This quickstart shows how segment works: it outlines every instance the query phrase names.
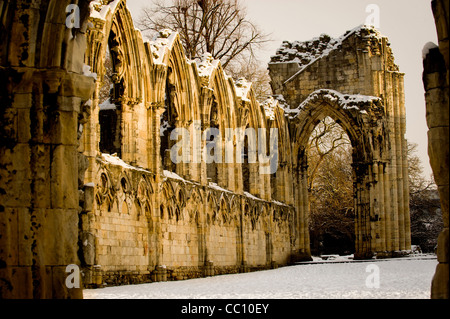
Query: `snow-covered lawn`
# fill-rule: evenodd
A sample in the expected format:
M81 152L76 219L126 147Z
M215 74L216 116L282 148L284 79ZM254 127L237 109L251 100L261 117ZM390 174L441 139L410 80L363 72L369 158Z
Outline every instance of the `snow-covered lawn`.
M174 282L166 282L88 290L84 290L84 299L312 299L429 299L431 282L437 263L436 259L428 257L381 260L375 260L367 262L340 262L326 261L322 263L315 263L303 264L271 270L251 273L228 275ZM374 264L379 268L380 288L368 288L365 280L375 272L366 272L367 267Z

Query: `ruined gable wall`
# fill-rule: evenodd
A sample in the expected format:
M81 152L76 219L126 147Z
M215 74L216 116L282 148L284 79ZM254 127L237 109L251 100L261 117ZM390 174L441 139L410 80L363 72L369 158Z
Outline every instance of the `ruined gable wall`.
M382 209L386 216L384 220L387 226L375 226L378 222L370 222L374 230L371 234L364 235L370 242L373 238L374 251L380 250L379 255L393 255L410 249L410 230L407 150L405 137L406 129L406 112L404 90L404 75L395 64L388 40L372 27L360 26L335 39L325 35L307 42L284 42L269 64L269 68L274 92L286 101L286 112L293 114L300 112L304 104L320 90L333 90L343 95L370 96L381 98L383 106L382 115L385 125L376 120L368 122L368 127L374 136L383 135L387 147L381 150L373 145L373 149L363 150L367 142L357 142L354 159L363 159L353 163L355 168L372 170L376 182L383 180L378 185L384 184L389 185L387 190L373 190L380 198L376 201L385 201ZM370 204L367 209L373 215L372 220L377 220L379 206ZM387 238L381 239L380 232L386 233ZM301 128L306 124L302 122L294 125ZM366 182L360 186L370 188ZM308 113L304 117L308 122ZM308 139L309 135L302 137Z
M313 92L319 89L331 89L346 94L358 94L370 96L379 96L387 94L383 90L381 72L398 72L398 67L394 62L388 39L380 35L377 30L366 27L357 27L335 40L326 35L304 42L284 42L282 46L269 64L270 71L274 93L283 95L289 105L293 108L297 107L302 102ZM403 74L398 74L398 80L402 79Z

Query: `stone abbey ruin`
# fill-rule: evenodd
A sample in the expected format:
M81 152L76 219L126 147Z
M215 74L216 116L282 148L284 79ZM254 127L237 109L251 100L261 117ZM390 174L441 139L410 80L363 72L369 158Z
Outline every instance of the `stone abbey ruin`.
M403 76L395 62L388 40L372 27L360 26L335 39L325 36L304 42L284 42L269 64L274 97L263 103L257 102L251 84L243 79L233 80L209 54L195 60L187 60L177 33L165 29L151 41L144 41L140 32L136 30L125 0L74 1L80 10L80 25L68 28L66 24L68 0L28 1L0 1L0 91L0 298L82 298L83 287L184 279L273 268L311 259L308 225L309 203L307 181L307 143L314 128L324 117L331 117L347 132L353 147L355 230L355 259L403 256L411 247L408 174L405 133L406 127ZM448 40L448 3L433 1L440 39L445 62L430 58L427 92L430 123L431 157L441 195L445 226L438 253L440 263L433 285L436 297L448 296L448 117L441 112L442 100L448 97ZM271 141L270 130L278 131L276 173L267 174L267 162L244 142L243 130L252 128L264 133L257 135L259 147ZM184 161L175 164L170 153L176 142L169 137L176 127L192 132L189 152L183 152ZM105 59L108 51L112 59L114 82L108 102L99 103L99 95L105 73ZM214 128L221 135L214 142L214 161L194 161L204 149L209 150L212 142L207 138L195 138L195 131L204 132ZM66 283L67 265L78 265L82 271L82 287L69 288ZM242 156L243 161L226 161L224 149L232 149L232 158ZM227 129L235 129L236 135L226 135Z

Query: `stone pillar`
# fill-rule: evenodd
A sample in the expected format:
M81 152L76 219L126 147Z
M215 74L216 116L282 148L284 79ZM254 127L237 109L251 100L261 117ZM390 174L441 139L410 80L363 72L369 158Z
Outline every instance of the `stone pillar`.
M151 280L154 282L166 282L167 280L167 268L164 266L157 266L151 274Z
M370 200L371 204L371 215L373 227L372 228L373 238L375 250L373 251L378 252L383 251L383 246L381 234L381 218L380 201L379 186L378 188L379 180L379 174L378 163L374 162L371 169L372 170L371 175L373 176L373 180L371 184L371 190L370 194L371 196Z
M153 147L150 158L152 160L150 167L154 170L155 178L155 185L161 185L161 179L163 172L162 162L160 150L161 149L160 128L161 116L165 110L165 106L163 102L154 102L152 105L152 127ZM158 189L156 189L153 204L154 230L154 237L156 241L155 246L155 262L157 266L162 259L162 237L160 209L161 201L161 197Z
M392 222L393 220L392 215L391 192L390 194L391 184L391 179L387 168L389 163L384 163L383 168L383 174L384 196L384 200L385 222L386 246L387 251L389 256L393 250L392 229Z
M291 236L293 236L294 244L291 258L291 262L306 261L310 261L311 259L309 231L309 214L310 208L309 204L308 177L307 173L308 171L307 161L304 154L299 157L297 165L294 169L294 180L293 189L295 193L296 205L291 232ZM300 152L304 152L301 149Z
M207 164L204 158L204 154L203 151L206 150L206 140L203 139L203 134L209 127L209 122L205 120L208 117L205 115L203 120L201 124L202 131L201 148L202 152L200 166L200 182L202 186L208 186L209 184L207 175Z
M206 261L204 269L204 276L206 277L210 277L215 275L214 264L212 261Z
M258 162L254 163L250 163L248 164L249 170L249 175L250 179L249 183L250 189L249 193L258 197L260 197L263 192L261 189L262 184L261 184L259 172L259 163L257 149L255 148L249 148L248 153L248 158L256 158Z
M300 218L300 234L299 232L300 239L300 251L302 255L302 259L309 260L311 255L310 250L309 222L310 216L310 206L308 186L308 166L304 165L301 169L300 182L300 187L302 191L302 206Z
M424 70L423 79L425 91L427 124L429 129L428 134L428 151L431 165L440 196L441 206L443 216L444 228L438 239L437 257L439 262L432 282L431 295L433 299L449 299L449 264L449 41L448 37L449 21L449 5L448 1L433 0L432 7L436 24L439 41L439 48L434 48L429 51L424 60Z
M188 129L190 133L190 138L192 147L191 149L189 169L190 174L190 178L194 181L201 182L201 173L202 151L204 143L202 137L202 124L200 120L194 120Z
M375 187L377 187L377 191L378 195L377 204L379 209L380 227L379 231L380 239L380 245L378 251L384 254L388 252L387 243L387 236L386 232L387 218L387 214L385 210L385 196L384 173L384 163L380 162L376 165L377 175L377 181Z
M88 169L86 170L85 177L86 183L91 183L95 181L95 175L97 171L96 157L99 153L100 132L99 117L98 118L99 112L98 100L97 96L98 88L94 92L94 96L91 102L87 107L89 107L91 115L86 119L86 123L83 124L83 134L81 140L81 144L79 149L88 160L89 162Z
M9 69L2 69L0 74L1 82L7 84L2 89L0 101L2 105L0 117L0 206L0 234L2 235L0 247L0 293L2 298L82 298L82 289L71 289L64 284L67 276L66 267L71 264L80 265L78 254L78 212L79 206L78 189L78 117L82 104L79 99L86 101L92 92L95 80L76 74L69 74L62 70ZM65 103L58 104L58 100Z
M156 102L152 104L152 129L153 145L153 149L151 150L151 154L150 158L152 161L149 166L154 172L157 176L162 174L163 170L162 166L161 142L160 133L160 129L161 115L165 112L165 107L164 102Z

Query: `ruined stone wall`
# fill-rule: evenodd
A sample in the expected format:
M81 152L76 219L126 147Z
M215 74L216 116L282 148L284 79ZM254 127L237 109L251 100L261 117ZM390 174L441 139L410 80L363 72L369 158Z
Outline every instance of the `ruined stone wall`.
M83 117L83 106L93 91L94 79L84 74L82 66L86 39L82 28L75 30L67 29L65 23L66 16L64 10L71 1L48 1L44 3L32 1L1 1L0 6L0 97L0 298L79 298L83 295L81 289L68 289L65 283L67 265L79 264L78 251L79 174L84 174L78 160L78 128ZM89 10L86 2L80 2L80 11L84 17Z
M236 273L253 269L265 269L289 263L291 254L290 242L293 208L286 205L260 200L248 195L239 196L217 186L204 189L197 183L185 180L173 173L165 172L164 181L160 188L154 183L155 175L148 171L130 166L120 159L105 153L98 161L100 168L97 174L99 183L87 192L94 195L92 208L82 214L81 239L83 255L82 262L85 274L84 283L86 287L100 287L106 284L111 285L167 280L179 280L228 273ZM161 199L156 215L151 215L157 199ZM156 274L163 271L164 276Z
M284 42L269 64L272 87L277 98L285 103L285 112L290 114L290 125L300 132L292 150L298 149L304 165L307 165L306 143L314 126L325 116L330 116L342 126L352 140L353 150L353 165L355 172L356 211L360 210L362 215L368 216L357 221L357 251L366 250L377 251L378 256L390 256L399 254L410 249L410 230L408 168L406 149L406 115L404 89L404 74L399 72L388 39L372 27L360 26L335 39L324 34L312 40L303 42ZM371 119L364 114L357 114L353 124L348 110L354 108L365 113L363 105L372 98L379 99L382 106L380 113ZM370 136L374 136L373 140L360 140L360 136ZM354 133L354 127L360 127L364 132ZM371 189L369 194L364 195L364 189ZM339 105L335 108L335 100L340 100ZM345 105L354 101L354 106ZM360 232L362 228L372 230ZM305 194L298 197L303 198L309 196ZM366 107L374 111L374 107ZM308 207L304 213L308 215ZM328 106L322 107L323 102Z
M347 32L335 40L324 34L312 40L303 42L284 42L282 46L273 57L269 66L274 94L282 94L290 106L295 108L308 98L311 93L319 89L331 89L343 93L352 95L359 94L369 96L376 96L385 95L387 104L387 96L392 94L394 86L390 85L386 87L383 86L383 77L394 76L397 81L403 81L403 74L398 72L399 68L394 62L394 58L387 38L382 36L378 31L372 28L358 27Z
M258 173L263 164L255 163L244 167L239 163L225 161L227 143L236 143L236 136L230 141L223 139L219 144L222 154L221 163L208 164L203 160L197 163L193 157L206 146L206 140L193 141L198 130L200 135L211 126L219 129L224 139L227 128L261 128L265 133L271 127L281 128L285 123L282 118L279 125L266 116L266 109L256 101L251 84L242 79L236 82L225 74L219 62L207 55L195 61L186 59L178 34L165 29L151 41L144 42L139 31L135 30L124 1L91 2L90 20L92 27L87 31L88 43L85 55L85 63L101 80L105 72L103 61L109 48L113 62L113 85L110 100L99 104L99 91L103 84L100 80L89 103L91 115L85 124L79 149L89 161L83 191L85 196L80 234L83 244L80 248L84 257L81 262L86 274L85 285L95 287L105 284L185 279L214 274L236 272L288 264L291 260L293 230L291 223L295 210L293 206L272 200L270 176ZM168 139L173 128L184 128L191 133L190 153L178 164L170 159L170 149L176 143ZM98 145L105 147L108 154L103 154ZM232 156L236 158L236 148L232 145ZM286 180L280 186L290 188ZM292 203L293 197L283 196Z

